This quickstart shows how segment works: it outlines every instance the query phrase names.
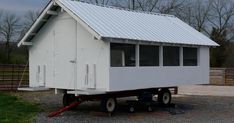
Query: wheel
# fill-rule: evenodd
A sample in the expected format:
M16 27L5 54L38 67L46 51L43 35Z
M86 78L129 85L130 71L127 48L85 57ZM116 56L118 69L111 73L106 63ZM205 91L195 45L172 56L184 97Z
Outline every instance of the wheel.
M101 107L102 111L111 113L115 111L117 103L116 99L114 98L104 98L106 99L102 99L101 102Z
M75 101L76 101L76 98L74 94L66 94L66 92L63 96L63 105L64 107L69 105Z
M129 112L132 113L136 112L135 111L135 108L132 106L129 107Z
M151 102L152 100L152 95L154 95L150 92L144 92L142 93L138 96L138 100L142 102Z
M147 109L148 112L153 112L153 108L150 106L148 106Z
M160 105L165 106L169 106L171 102L171 92L167 89L162 89L158 94L158 101Z

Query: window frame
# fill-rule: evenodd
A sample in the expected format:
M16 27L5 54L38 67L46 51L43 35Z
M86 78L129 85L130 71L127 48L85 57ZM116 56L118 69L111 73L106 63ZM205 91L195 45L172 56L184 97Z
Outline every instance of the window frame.
M117 42L110 42L109 45L109 58L110 58L109 62L109 66L113 68L116 68L114 67L119 68L130 68L137 67L137 53L136 48L137 44L133 43L129 43ZM134 64L136 65L133 66L112 66L111 62L112 64L112 57L111 59L112 54L111 53L112 49L111 48L111 44L127 45L133 45L134 47L134 51L135 57L134 55L135 59L135 63ZM125 64L126 65L126 61L124 62Z
M161 60L160 55L160 45L156 45L146 44L139 44L139 50L138 48L139 52L138 56L139 54L138 58L139 57L138 61L139 63L139 67L159 67L160 65L160 58ZM155 53L154 51L155 54L153 54L158 56L159 57L155 60L158 60L157 63L153 63L156 65L141 65L141 46L151 46L149 47L157 48L158 52L157 53L155 49Z
M182 52L183 57L182 62L184 67L194 67L199 66L199 47L183 47L183 54ZM192 49L196 49L196 65L185 65L185 57L184 52L185 54L184 50L185 48Z
M167 45L163 45L162 48L162 60L163 58L162 62L162 66L165 67L180 67L181 65L181 46L177 46ZM165 56L164 55L165 51L165 47L178 48L178 65L165 65Z

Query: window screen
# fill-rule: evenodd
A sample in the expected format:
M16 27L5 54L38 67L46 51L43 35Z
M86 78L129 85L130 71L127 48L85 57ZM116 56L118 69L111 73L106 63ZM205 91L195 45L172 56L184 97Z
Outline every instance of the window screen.
M110 44L111 50L111 67L118 67L131 66L135 66L135 45L131 44L124 44L112 43Z
M140 51L139 50L140 56L140 66L159 66L159 48L158 46L144 45L140 45L139 49Z
M164 47L163 48L163 65L166 66L179 66L180 64L180 59L179 61L180 57L179 58L180 54L180 48L178 47L166 46Z
M186 66L197 66L197 48L188 48L184 47L183 50L183 65Z

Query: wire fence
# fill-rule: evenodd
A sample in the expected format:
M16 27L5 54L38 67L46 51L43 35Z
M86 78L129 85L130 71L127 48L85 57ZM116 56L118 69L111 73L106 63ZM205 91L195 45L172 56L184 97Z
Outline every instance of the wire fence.
M16 64L0 64L0 90L17 90L18 87L28 87L29 85L29 70L28 65Z

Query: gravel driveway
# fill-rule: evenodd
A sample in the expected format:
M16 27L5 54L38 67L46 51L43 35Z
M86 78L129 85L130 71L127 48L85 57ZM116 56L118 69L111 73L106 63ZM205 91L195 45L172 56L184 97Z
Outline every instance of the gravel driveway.
M234 96L214 96L208 95L210 96L205 96L205 94L199 96L197 95L181 94L174 96L172 101L175 105L175 108L165 108L158 106L156 103L154 107L154 112L148 112L144 109L140 108L134 113L128 113L127 108L126 102L122 99L118 104L117 111L111 118L108 114L100 112L99 106L99 102L87 102L82 104L75 109L71 111L67 111L63 113L59 116L52 118L48 118L47 116L49 112L54 111L60 108L62 104L61 103L62 95L54 95L52 91L50 92L16 93L20 96L27 100L33 101L38 103L43 107L43 112L37 115L34 122L39 123L72 123L81 122L87 123L91 122L104 123L119 123L123 122L144 123L142 122L149 123L159 122L170 123L189 123L223 123L234 123ZM186 89L181 89L185 92Z

